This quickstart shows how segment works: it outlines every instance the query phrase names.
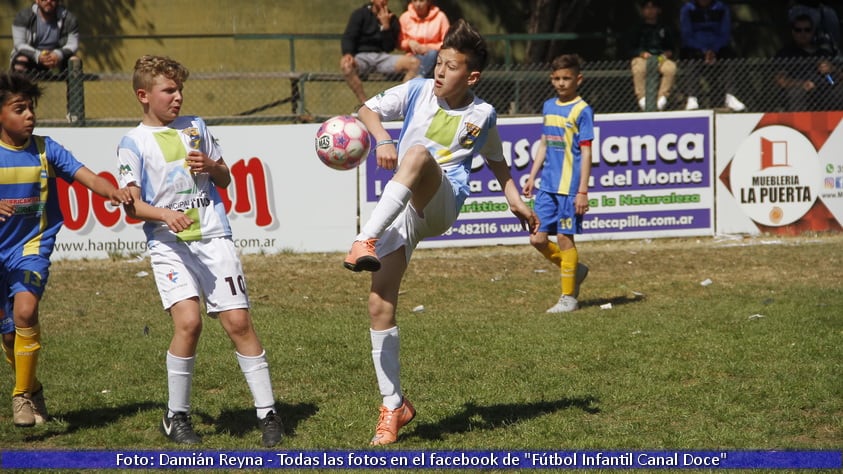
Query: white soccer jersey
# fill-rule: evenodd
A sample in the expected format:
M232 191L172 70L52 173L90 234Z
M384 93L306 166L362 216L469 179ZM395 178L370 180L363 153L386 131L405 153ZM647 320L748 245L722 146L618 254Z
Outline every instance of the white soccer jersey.
M200 150L216 161L222 157L222 152L201 118L194 116L179 117L167 126L154 127L141 124L123 137L118 148L118 159L119 163L118 180L121 187L134 183L140 187L141 199L150 205L184 212L194 220L194 224L189 228L177 234L170 231L167 225L161 221L145 222L143 228L149 241L171 242L176 241L192 241L218 237L231 237L230 225L220 196L208 173L192 174L186 165L185 159L190 149Z
M478 155L493 161L504 160L501 143L496 127L496 111L491 105L477 97L466 107L452 110L445 101L435 96L433 91L434 79L415 79L389 89L368 100L365 105L380 115L385 120L403 120L404 124L398 141L399 165L405 151L414 144L424 145L448 175L466 183L473 158Z

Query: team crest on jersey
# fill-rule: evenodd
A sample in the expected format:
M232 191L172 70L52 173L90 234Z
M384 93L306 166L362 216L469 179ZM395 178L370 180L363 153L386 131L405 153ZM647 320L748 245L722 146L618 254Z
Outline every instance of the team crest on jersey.
M481 129L479 126L469 123L465 123L465 130L464 134L460 137L459 141L460 145L464 148L471 148L474 144L476 140L480 133Z
M201 138L199 130L197 127L190 127L182 130L182 134L183 133L188 136L188 141L189 145L192 150L199 150L201 141Z
M120 165L118 169L118 173L120 176L124 176L128 175L132 173L132 170L130 165Z

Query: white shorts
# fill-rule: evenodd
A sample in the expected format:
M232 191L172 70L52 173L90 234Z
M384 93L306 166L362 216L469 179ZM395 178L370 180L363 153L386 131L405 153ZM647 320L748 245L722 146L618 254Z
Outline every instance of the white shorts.
M453 224L459 214L459 207L457 203L458 187L452 183L444 173L438 190L425 208L422 216L409 204L384 232L376 244L376 252L379 257L383 257L404 246L406 259L409 261L413 251L420 241L426 238L442 235Z
M220 312L235 309L250 308L243 269L231 238L212 238L214 239L189 242L160 242L150 243L149 247L152 269L164 309L167 310L179 301L202 296L205 301L207 313L213 316Z

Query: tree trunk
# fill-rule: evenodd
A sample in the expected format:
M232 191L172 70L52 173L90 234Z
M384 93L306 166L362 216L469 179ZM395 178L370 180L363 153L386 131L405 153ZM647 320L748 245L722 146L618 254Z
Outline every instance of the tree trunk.
M530 16L528 20L527 33L567 32L576 32L576 27L591 2L587 0L530 0ZM528 41L526 52L528 62L535 63L547 63L563 52L564 43L560 41L542 40Z

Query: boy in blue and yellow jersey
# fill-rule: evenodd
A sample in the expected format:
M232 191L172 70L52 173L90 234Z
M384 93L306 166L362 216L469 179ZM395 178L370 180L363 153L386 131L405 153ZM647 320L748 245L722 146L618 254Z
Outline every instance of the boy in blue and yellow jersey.
M190 72L182 64L168 57L146 55L135 62L132 85L136 98L142 109L142 122L123 137L118 147L119 181L131 191L134 201L125 207L127 214L143 221L153 271L163 307L169 314L173 323L173 336L166 354L166 363L169 399L158 429L169 439L179 444L198 444L202 440L194 430L190 416L190 398L197 348L202 330L202 299L207 314L218 319L234 346L236 358L252 395L257 418L262 431L262 446L273 447L283 439L283 427L277 412L266 353L253 326L244 272L233 242L231 227L217 187L226 188L231 182L231 175L219 145L201 117L180 114L184 97L182 91Z
M49 277L50 258L57 234L63 222L56 190L57 176L69 182L77 181L115 205L130 203L132 195L125 189L118 189L106 179L95 174L76 159L71 153L49 137L32 135L36 125L35 104L42 92L38 85L20 73L0 73L0 312L0 329L3 351L15 374L15 384L12 395L13 421L16 426L27 427L46 422L47 416L42 385L36 377L36 367L41 345L41 333L38 318L38 306Z
M580 263L573 235L582 232L582 217L588 210L588 186L591 167L591 143L594 137L593 128L593 110L577 93L583 79L580 60L577 55L567 54L555 58L551 66L551 82L559 97L545 101L543 108L543 125L541 138L530 174L523 188L523 194L530 198L536 190L535 210L542 224L538 231L530 239L531 244L549 260L560 267L561 279L561 295L557 303L546 312L552 313L569 312L579 309L577 300L579 285L588 273L588 268ZM548 239L549 235L557 235L557 244ZM536 176L541 169L540 180L536 184Z

